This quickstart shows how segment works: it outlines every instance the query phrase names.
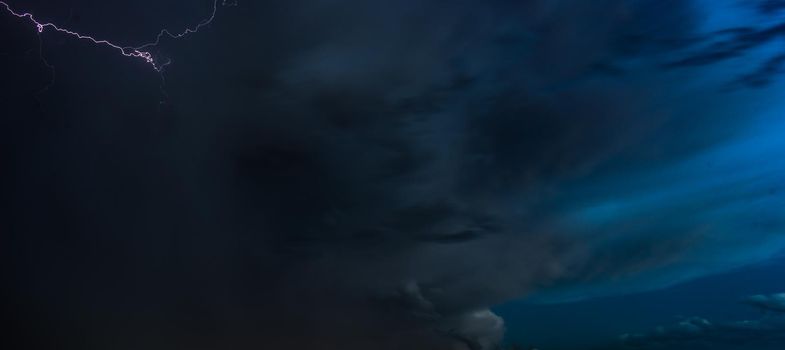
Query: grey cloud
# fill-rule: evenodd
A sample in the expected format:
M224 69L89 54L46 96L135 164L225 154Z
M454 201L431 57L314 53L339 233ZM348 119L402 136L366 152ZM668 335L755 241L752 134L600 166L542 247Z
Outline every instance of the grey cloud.
M744 301L747 304L758 308L762 310L776 312L785 312L785 293L778 293L780 294L764 295L756 295L745 298Z
M467 350L500 349L504 333L504 321L490 310L485 309L466 313L454 318L441 323L441 328L440 332L464 345Z

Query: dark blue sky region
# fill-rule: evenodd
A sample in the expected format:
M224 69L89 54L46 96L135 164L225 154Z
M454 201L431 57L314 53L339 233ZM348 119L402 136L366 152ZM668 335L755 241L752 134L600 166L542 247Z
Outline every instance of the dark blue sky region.
M297 1L219 1L214 20L186 38L165 37L147 49L157 63L171 62L161 75L143 60L55 31L37 32L28 20L0 12L0 265L4 280L2 314L13 327L2 349L420 349L437 350L560 349L784 349L785 343L785 104L781 74L785 73L785 0L651 0L393 1L327 0ZM209 17L215 1L62 1L7 1L13 9L35 13L38 19L129 46L150 42L163 27L178 33Z
M785 287L785 280L776 278L785 268L785 257L780 257L768 261L652 291L562 303L532 303L522 299L493 308L505 320L508 327L508 340L522 344L529 344L550 349L573 349L577 348L600 349L607 348L614 349L637 348L631 345L626 347L623 341L625 334L643 334L654 331L659 327L670 326L692 318L701 318L717 323L727 323L762 319L776 315L776 310L769 310L751 305L746 301L750 296L779 294ZM685 342L681 344L668 344L670 348L687 349L696 346ZM723 344L716 340L711 346L717 347ZM748 342L753 344L757 337L749 337ZM777 332L785 335L785 329L779 328Z

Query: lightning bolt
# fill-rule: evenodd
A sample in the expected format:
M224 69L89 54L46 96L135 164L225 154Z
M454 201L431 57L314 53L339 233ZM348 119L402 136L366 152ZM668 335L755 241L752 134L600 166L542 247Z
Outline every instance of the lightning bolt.
M168 29L163 29L159 32L154 41L137 46L124 46L105 39L99 39L91 35L83 34L73 30L62 27L54 23L38 21L32 13L15 11L7 2L0 0L0 9L16 17L27 20L36 28L40 43L40 35L47 30L52 30L82 40L86 40L98 46L103 46L113 50L124 56L141 60L152 67L157 72L162 73L166 66L170 65L171 59L164 62L158 62L149 49L160 44L161 40L165 37L176 39L198 32L202 28L210 24L215 19L220 2L222 6L236 6L238 2L230 0L214 0L212 10L209 16L194 26L186 29L180 32L173 32ZM43 58L43 54L41 57L45 65L51 69L54 68Z

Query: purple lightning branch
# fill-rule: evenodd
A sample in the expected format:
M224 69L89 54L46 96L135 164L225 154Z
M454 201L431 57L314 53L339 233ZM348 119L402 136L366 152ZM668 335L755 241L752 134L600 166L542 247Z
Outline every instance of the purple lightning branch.
M122 46L108 40L98 39L92 36L83 34L66 28L63 28L51 22L42 22L36 19L32 13L15 11L8 3L0 0L0 4L7 12L16 17L29 20L35 27L40 35L44 30L49 29L81 39L89 41L100 46L105 46L115 50L124 56L143 60L157 71L162 72L165 67L170 64L170 61L162 63L156 62L152 54L145 49L159 45L162 38L166 36L175 39L183 37L196 32L213 21L216 15L219 1L225 6L233 6L237 3L226 0L214 0L211 15L200 22L195 26L191 28L187 28L180 33L174 33L167 29L162 29L156 37L155 41L134 47L130 46Z

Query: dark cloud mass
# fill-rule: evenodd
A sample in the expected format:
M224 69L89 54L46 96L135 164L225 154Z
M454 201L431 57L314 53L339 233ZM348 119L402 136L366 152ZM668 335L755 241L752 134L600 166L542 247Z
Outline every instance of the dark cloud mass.
M785 247L781 172L785 166L780 160L782 122L768 120L770 95L723 91L726 82L741 80L743 86L772 84L781 69L783 54L763 55L761 67L717 73L716 66L782 37L782 22L714 34L703 29L705 6L699 1L658 0L394 1L319 0L306 2L239 1L236 7L223 8L209 29L183 40L165 40L159 54L173 58L161 93L158 77L136 62L48 32L43 35L43 52L57 72L55 84L44 94L35 94L48 75L38 59L35 36L22 22L2 17L4 82L0 136L2 223L3 316L12 324L5 348L112 349L496 349L503 341L505 322L488 308L528 295L553 301L643 290L763 259ZM22 4L53 18L78 26L132 41L136 33L150 33L173 18L197 17L202 9L171 0L149 15L144 4L105 5L127 15L105 24L90 2ZM721 333L733 342L774 324L774 318L751 324L716 324L693 318L644 340ZM756 296L745 301L762 309L781 310L781 296ZM776 16L779 2L760 2L760 16Z

